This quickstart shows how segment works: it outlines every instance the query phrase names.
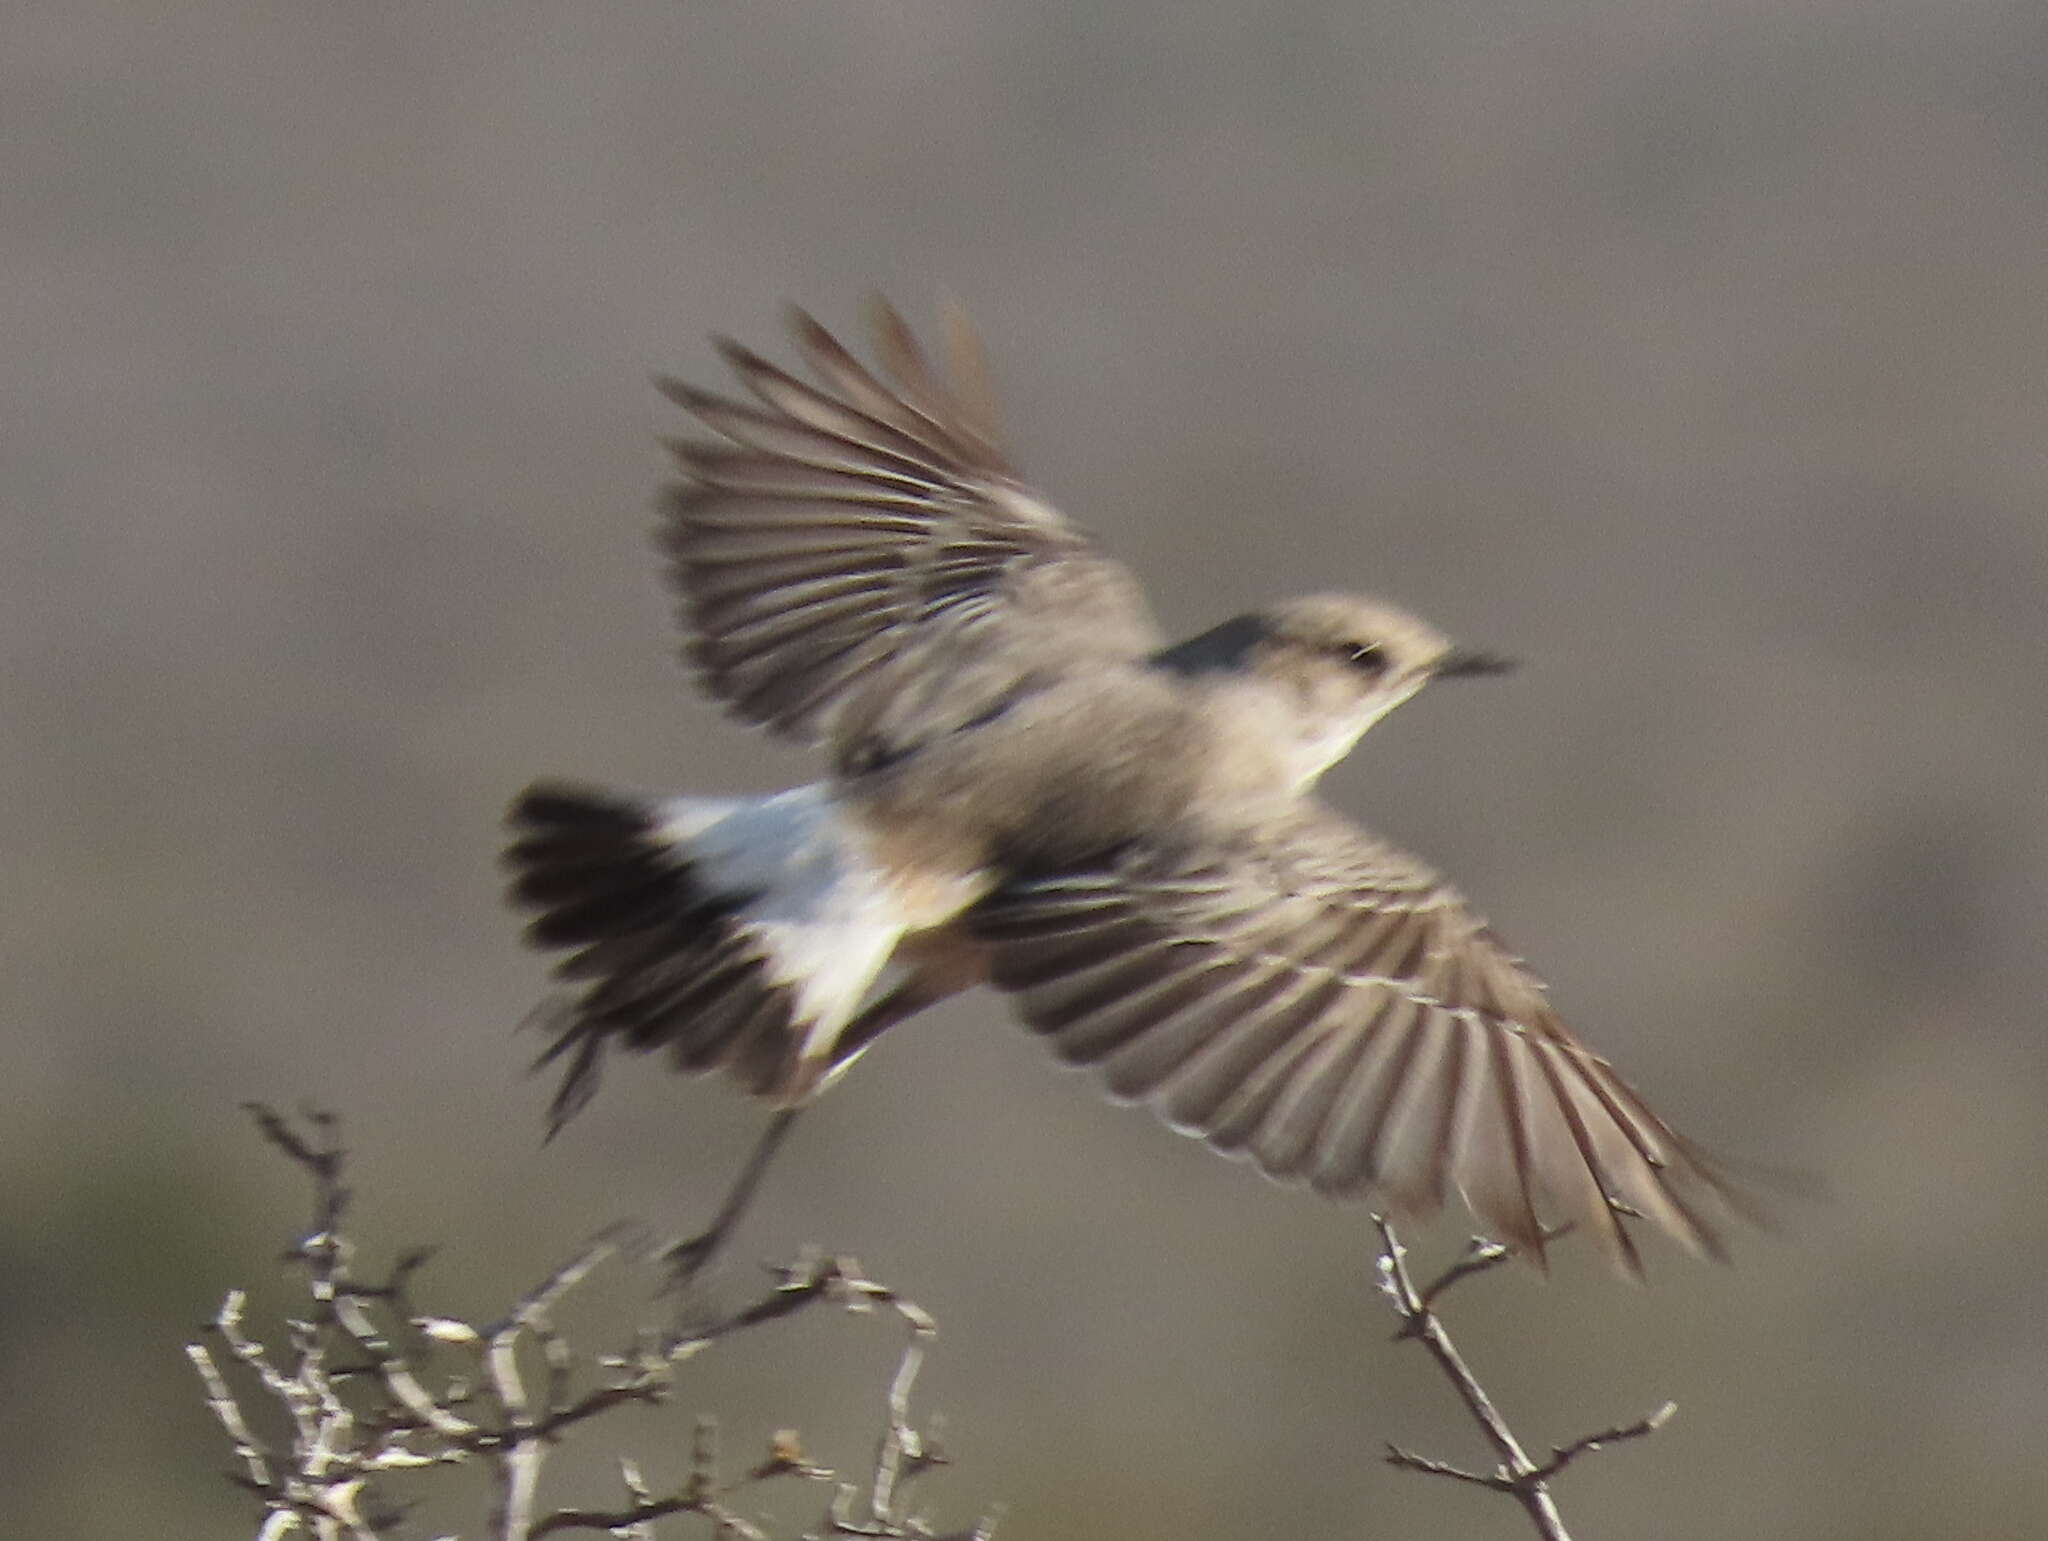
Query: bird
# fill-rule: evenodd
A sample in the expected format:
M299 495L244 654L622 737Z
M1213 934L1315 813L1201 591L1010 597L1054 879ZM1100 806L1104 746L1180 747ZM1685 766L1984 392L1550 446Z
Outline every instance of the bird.
M683 1074L722 1073L776 1114L712 1228L676 1252L686 1272L720 1244L789 1124L891 1026L972 987L992 986L1061 1062L1091 1068L1104 1091L1274 1178L1405 1220L1434 1217L1455 1194L1486 1233L1539 1263L1562 1230L1584 1230L1625 1274L1644 1272L1634 1225L1646 1222L1692 1252L1724 1260L1730 1223L1750 1206L1724 1164L1678 1132L1557 1016L1543 985L1448 881L1318 797L1317 781L1369 728L1432 682L1503 672L1505 660L1458 646L1428 622L1377 598L1330 592L1266 604L1177 643L1162 634L1134 574L1020 476L1002 445L985 349L961 308L944 308L937 363L898 311L874 300L872 366L800 308L787 318L809 379L724 336L713 340L743 394L722 395L667 377L655 384L694 424L667 444L679 474L661 495L658 533L696 681L733 716L820 755L818 780L763 797L644 794L551 779L529 785L509 810L509 894L560 981L543 1062L562 1065L550 1134L587 1104L610 1052L658 1053Z

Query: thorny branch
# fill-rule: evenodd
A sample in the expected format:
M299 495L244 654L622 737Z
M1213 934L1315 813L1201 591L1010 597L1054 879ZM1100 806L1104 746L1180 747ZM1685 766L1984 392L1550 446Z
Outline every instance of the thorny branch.
M384 1541L400 1515L380 1489L396 1474L473 1461L487 1462L493 1474L491 1541L528 1541L578 1530L653 1541L657 1522L679 1515L701 1515L718 1537L768 1541L767 1533L731 1505L754 1486L785 1476L834 1485L819 1535L909 1541L986 1541L995 1521L942 1536L907 1506L915 1478L947 1461L943 1450L910 1422L910 1395L937 1323L920 1307L863 1274L853 1259L808 1255L779 1270L764 1295L728 1315L662 1336L643 1332L621 1353L599 1356L578 1352L552 1320L559 1303L597 1268L625 1250L622 1227L601 1233L515 1303L504 1319L486 1325L412 1311L407 1290L429 1252L408 1252L381 1283L356 1277L353 1245L343 1228L351 1196L342 1179L347 1159L333 1114L307 1109L296 1124L264 1105L249 1106L263 1136L309 1174L314 1188L313 1227L285 1255L305 1270L311 1310L287 1322L285 1350L275 1351L244 1330L245 1293L235 1289L187 1352L201 1379L206 1404L227 1435L239 1467L230 1477L265 1505L258 1541L308 1534L318 1541ZM687 1479L674 1493L656 1493L630 1460L619 1461L627 1501L617 1508L539 1508L539 1479L547 1453L568 1434L619 1405L669 1401L679 1365L725 1338L822 1302L856 1313L893 1312L909 1338L887 1395L885 1424L866 1483L843 1483L807 1458L794 1429L776 1434L766 1455L732 1477L722 1476L716 1424L698 1419ZM254 1382L285 1414L289 1438L267 1442L255 1432L236 1381ZM439 1367L452 1353L460 1369Z
M1417 1286L1407 1266L1405 1250L1389 1220L1373 1216L1380 1238L1378 1267L1381 1288L1402 1321L1396 1337L1422 1342L1464 1403L1499 1459L1491 1473L1476 1473L1388 1444L1386 1460L1397 1467L1477 1485L1515 1497L1544 1541L1571 1541L1550 1491L1550 1482L1580 1457L1612 1444L1646 1437L1667 1423L1677 1410L1669 1401L1643 1419L1590 1434L1553 1448L1549 1459L1540 1463L1531 1459L1460 1355L1435 1309L1437 1301L1456 1283L1497 1267L1514 1255L1511 1247L1476 1237L1463 1257L1426 1286ZM1562 1228L1545 1237L1546 1242L1562 1234Z

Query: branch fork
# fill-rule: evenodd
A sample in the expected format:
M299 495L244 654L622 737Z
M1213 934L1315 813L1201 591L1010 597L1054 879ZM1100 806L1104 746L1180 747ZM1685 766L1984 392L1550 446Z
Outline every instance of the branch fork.
M1578 1459L1613 1444L1644 1438L1662 1428L1676 1413L1676 1404L1667 1402L1646 1417L1580 1437L1553 1449L1547 1461L1533 1461L1465 1362L1436 1311L1437 1303L1454 1285L1497 1268L1516 1254L1512 1246L1475 1237L1463 1257L1426 1285L1418 1286L1408 1266L1405 1248L1389 1219L1376 1214L1372 1219L1380 1238L1378 1262L1379 1287L1400 1320L1394 1339L1421 1342L1466 1407L1499 1460L1491 1472L1474 1472L1388 1444L1385 1459L1398 1468L1474 1485L1514 1497L1544 1541L1571 1541L1549 1487L1553 1480ZM1558 1226L1544 1235L1546 1245L1570 1228Z

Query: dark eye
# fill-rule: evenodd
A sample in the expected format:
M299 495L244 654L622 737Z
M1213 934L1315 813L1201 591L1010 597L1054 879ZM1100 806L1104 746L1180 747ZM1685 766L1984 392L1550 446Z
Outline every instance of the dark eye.
M1375 643L1346 646L1342 651L1346 662L1353 668L1366 675L1378 675L1386 669L1388 660L1382 647Z

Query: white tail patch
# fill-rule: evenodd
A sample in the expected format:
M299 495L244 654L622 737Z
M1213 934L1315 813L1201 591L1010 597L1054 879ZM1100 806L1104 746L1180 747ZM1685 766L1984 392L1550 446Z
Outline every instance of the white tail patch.
M829 1060L835 1040L867 998L905 929L900 909L841 811L820 786L810 785L757 799L666 799L657 806L654 836L684 849L707 890L741 900L736 921L758 949L775 980L792 988L799 1032L797 1083L808 1081Z

